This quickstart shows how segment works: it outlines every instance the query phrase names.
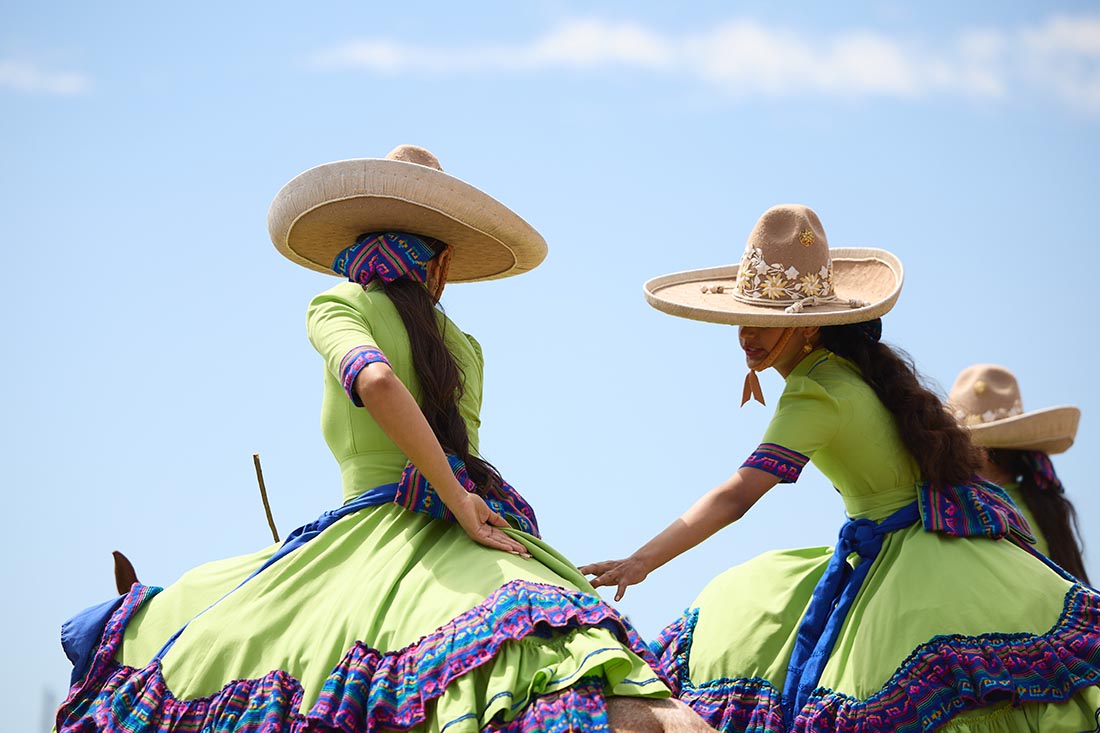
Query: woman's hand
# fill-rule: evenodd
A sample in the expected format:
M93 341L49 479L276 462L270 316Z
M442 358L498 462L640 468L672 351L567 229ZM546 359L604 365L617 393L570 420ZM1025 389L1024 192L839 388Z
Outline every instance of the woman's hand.
M459 523L471 539L484 546L509 552L516 555L529 558L530 554L525 547L500 529L509 527L506 520L491 510L481 497L473 493L463 492L465 496L454 503L459 505L449 507Z
M633 556L624 560L606 561L584 565L577 569L586 576L595 576L590 582L595 588L616 585L617 589L614 599L617 603L623 598L627 587L642 582L648 576L649 570L643 561Z
M651 572L738 519L765 493L778 482L778 477L754 468L742 467L729 479L713 489L696 501L688 511L625 560L599 562L580 567L578 571L587 576L596 576L590 581L594 587L617 585L615 601L621 600L628 586L639 583Z

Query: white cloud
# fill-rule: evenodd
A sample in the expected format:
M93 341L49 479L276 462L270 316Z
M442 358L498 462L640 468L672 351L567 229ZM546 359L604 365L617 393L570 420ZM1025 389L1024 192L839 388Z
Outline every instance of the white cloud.
M508 73L561 69L576 73L608 69L624 70L713 84L734 97L759 96L781 97L802 94L855 97L875 96L916 99L942 95L987 99L1051 95L1065 103L1100 112L1100 16L1058 17L1030 27L973 30L948 38L920 39L858 29L830 34L767 26L750 20L733 20L696 32L676 35L633 23L586 19L567 22L528 43L441 47L406 44L394 39L366 39L333 48L312 59L317 68L355 70L386 74L433 74Z
M535 42L528 50L521 50L516 56L530 66L560 66L578 68L593 68L615 64L646 69L666 69L674 62L676 54L670 42L638 25L629 23L609 24L593 20L581 20L567 24Z
M810 92L856 96L879 95L911 97L939 88L966 86L964 79L944 73L942 62L922 57L897 41L867 32L854 32L823 40L785 30L772 30L751 22L732 22L707 33L687 39L680 70L719 84L737 95L754 94L781 96Z
M0 59L0 89L8 89L20 92L62 96L72 96L86 93L91 87L91 81L86 75L76 72L46 71L26 62Z
M1019 38L1021 73L1033 84L1044 88L1067 104L1094 113L1100 113L1100 17L1082 18L1054 17L1039 27L1021 32Z
M627 67L655 69L667 66L671 53L662 39L639 26L628 24L609 25L594 21L576 21L560 27L528 44L510 46L489 44L459 48L436 48L384 39L369 39L347 43L315 55L311 62L315 68L361 70L382 73L433 73L510 72L551 68L592 69L617 64Z

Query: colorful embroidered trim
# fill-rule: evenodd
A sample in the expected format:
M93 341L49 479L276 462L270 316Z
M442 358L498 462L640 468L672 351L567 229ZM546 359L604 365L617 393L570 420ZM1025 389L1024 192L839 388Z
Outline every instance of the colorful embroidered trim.
M970 484L946 487L932 487L927 481L919 487L918 496L923 523L925 530L958 537L983 536L1014 539L1019 544L1034 544L1035 538L1027 522L1006 492L1000 486L975 478Z
M140 604L159 590L136 584L106 626L88 674L73 687L57 715L57 733L97 730L106 733L228 732L239 733L409 729L424 722L431 704L453 681L491 660L505 644L531 637L596 626L610 631L620 643L657 670L657 660L627 621L595 595L517 579L502 586L479 605L402 650L381 652L356 642L331 673L312 709L303 715L298 712L302 697L302 685L287 672L274 671L258 679L232 681L213 696L189 700L176 700L166 685L158 662L138 670L113 661L129 619ZM596 687L579 679L575 696L598 723L600 704L593 699ZM572 704L570 695L542 701L529 719L555 715L554 706ZM501 727L509 733L535 729L523 727L524 712L519 728ZM633 681L640 685L660 681L656 678ZM515 707L528 706L529 701L517 701Z
M776 444L762 442L741 466L762 470L778 477L781 483L795 483L809 458L797 452Z
M1059 494L1064 494L1064 487L1056 474L1052 463L1048 455L1040 451L1021 451L1021 459L1031 475L1034 485L1041 491L1053 492Z
M388 283L403 277L422 283L427 280L427 263L437 254L424 239L412 234L398 232L365 233L359 236L354 244L336 255L331 269L337 274L345 276L351 281L365 286L377 278Z
M602 676L585 677L574 685L559 692L535 697L523 710L521 714L508 723L491 723L482 733L573 733L581 731L588 733L611 733Z
M862 702L830 691L818 690L803 710L807 730L855 730L855 721L860 721L861 731L910 733L937 728L960 713L1009 700L1014 704L1066 702L1082 689L1100 684L1100 596L1077 584L1068 591L1061 619L1049 633L1040 636L1029 634L991 634L976 636L939 636L915 650L881 691Z
M689 673L689 655L699 611L692 608L661 632L660 636L651 645L674 696L688 705L710 725L723 732L786 733L781 705L781 693L766 680L759 678L717 679L697 686L692 683Z
M379 362L390 365L383 352L375 347L360 346L350 350L342 359L339 368L343 387L348 396L357 407L363 407L361 400L354 390L354 382L359 372L369 363Z
M791 729L809 733L916 733L937 729L961 713L1011 700L1012 704L1066 702L1083 689L1100 685L1100 595L1077 583L1066 594L1062 615L1046 634L986 634L977 636L941 635L916 648L879 692L862 701L821 687L816 690L788 728L782 715L778 690L766 680L758 678L722 678L695 685L689 677L689 654L699 609L692 609L663 632L653 647L675 694L720 731L753 731L757 733L784 733Z
M536 537L540 537L537 521L533 508L511 485L502 481L500 487L488 492L480 491L470 478L463 460L448 453L448 461L458 481L468 492L479 494L492 510L511 522L519 529ZM394 502L412 511L420 512L439 519L454 521L454 516L416 466L409 462L406 466L399 482Z

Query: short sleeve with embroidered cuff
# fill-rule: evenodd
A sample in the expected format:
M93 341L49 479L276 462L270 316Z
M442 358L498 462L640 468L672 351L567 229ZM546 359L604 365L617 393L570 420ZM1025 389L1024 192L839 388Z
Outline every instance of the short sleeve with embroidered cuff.
M351 301L343 297L337 288L316 296L311 302L307 312L307 327L310 341L325 360L326 367L342 385L350 400L359 408L363 404L354 391L354 382L359 372L370 363L379 362L389 364L385 355L378 346L364 315Z
M838 403L821 385L809 377L791 375L760 445L742 466L762 470L778 477L781 483L794 483L815 452L829 443L838 430L841 418Z
M362 407L363 403L354 389L355 380L361 370L369 364L376 362L390 364L383 353L377 348L365 346L358 346L349 351L342 360L340 366L339 377L347 395L357 407Z

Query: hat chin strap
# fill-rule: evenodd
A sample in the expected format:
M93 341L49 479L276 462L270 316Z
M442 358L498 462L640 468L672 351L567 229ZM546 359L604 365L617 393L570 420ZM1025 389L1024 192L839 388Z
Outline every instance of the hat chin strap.
M750 369L745 379L741 407L752 397L762 405L766 404L764 400L761 387L756 372L765 370L773 365L788 344L795 330L792 326L784 330L776 344L759 365Z

